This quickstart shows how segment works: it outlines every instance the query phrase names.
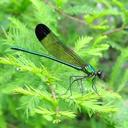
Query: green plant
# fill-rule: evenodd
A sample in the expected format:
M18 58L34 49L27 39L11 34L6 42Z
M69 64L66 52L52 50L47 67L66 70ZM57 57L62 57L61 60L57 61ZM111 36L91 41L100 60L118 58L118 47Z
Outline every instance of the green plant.
M0 71L1 103L0 110L1 114L0 121L0 126L4 128L13 126L17 123L17 127L34 127L41 128L42 126L47 127L72 127L101 127L108 128L113 127L120 128L118 127L126 128L128 120L126 107L127 105L127 88L128 76L127 59L128 61L127 30L127 10L125 6L128 2L124 1L120 2L116 0L109 2L105 0L90 1L78 0L71 1L65 0L52 0L50 1L46 0L42 1L36 0L20 0L20 2L12 0L13 1L4 1L0 2L1 7L4 7L1 12L1 23L0 52ZM62 42L69 46L87 62L94 66L97 69L103 69L106 74L104 81L97 79L96 86L100 95L97 95L92 89L90 80L84 81L84 87L86 90L82 96L79 90L79 87L75 83L72 90L74 95L67 94L61 95L65 92L69 85L69 77L73 74L83 74L68 67L46 59L20 52L9 49L13 46L21 47L26 49L48 54L46 50L42 46L37 39L34 32L35 26L39 23L43 23L49 26ZM6 20L2 19L6 18Z

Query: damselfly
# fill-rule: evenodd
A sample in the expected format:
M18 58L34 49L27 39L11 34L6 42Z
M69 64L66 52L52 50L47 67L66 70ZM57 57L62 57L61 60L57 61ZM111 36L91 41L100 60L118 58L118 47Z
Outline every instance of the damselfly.
M50 54L54 57L43 54L32 51L29 51L25 49L14 47L11 48L11 49L20 51L36 55L47 58L60 63L68 66L77 70L84 72L86 74L83 76L71 76L70 79L70 83L69 87L66 92L67 92L69 89L71 93L71 88L72 84L76 81L80 81L81 88L82 86L83 88L82 81L84 79L91 78L92 80L92 87L97 94L97 89L94 83L96 77L100 78L101 80L102 76L102 71L95 71L94 67L89 64L85 63L85 61L81 58L71 49L62 43L46 25L42 24L38 24L35 29L35 32L36 36L41 43ZM73 81L72 78L75 78Z

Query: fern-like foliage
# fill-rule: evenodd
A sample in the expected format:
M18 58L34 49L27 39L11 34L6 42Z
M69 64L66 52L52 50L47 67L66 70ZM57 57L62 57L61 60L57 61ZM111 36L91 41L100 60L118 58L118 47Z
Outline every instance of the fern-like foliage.
M17 124L16 128L25 127L39 128L44 127L83 127L89 127L120 128L118 127L127 128L128 123L127 112L127 100L128 68L128 48L127 41L128 18L127 1L122 1L114 0L110 1L104 0L89 1L77 0L72 1L64 0L52 0L50 1L46 0L42 1L36 0L22 0L18 1L1 1L0 4L1 11L0 32L0 86L1 90L0 97L1 104L0 105L0 125L2 128L13 127ZM105 72L105 76L103 80L96 79L96 85L98 92L98 94L93 91L91 78L83 81L84 91L83 95L80 91L79 83L74 83L72 87L72 96L69 92L64 95L64 94L69 86L69 77L75 75L85 75L83 73L47 59L21 52L12 50L11 47L18 47L33 51L37 51L41 53L50 54L42 46L37 39L35 33L35 26L39 23L47 24L60 41L61 41L66 45L70 47L87 63L92 65L96 70L101 69Z

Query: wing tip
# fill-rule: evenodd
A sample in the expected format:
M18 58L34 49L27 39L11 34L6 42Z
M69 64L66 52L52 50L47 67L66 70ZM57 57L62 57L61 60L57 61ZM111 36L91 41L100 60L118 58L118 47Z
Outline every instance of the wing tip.
M35 33L39 41L40 41L46 37L50 32L50 30L46 25L42 24L38 24L35 29Z

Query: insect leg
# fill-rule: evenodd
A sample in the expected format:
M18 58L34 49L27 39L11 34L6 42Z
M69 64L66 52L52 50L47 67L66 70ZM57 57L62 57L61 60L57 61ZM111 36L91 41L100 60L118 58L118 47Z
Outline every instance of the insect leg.
M69 81L69 86L66 91L63 95L67 94L68 91L70 91L71 96L72 94L72 89L71 91L72 85L73 83L79 80L79 79L85 77L83 76L70 76ZM74 80L72 79L75 78Z
M80 79L80 90L83 96L84 91L83 82L82 84L83 80L82 82L83 79Z
M97 89L95 85L95 81L96 77L94 76L92 80L92 88L99 96Z
M76 77L78 78L71 82L73 83L77 81L78 84L80 88L80 92L82 93L83 96L83 90L84 90L82 82L83 79L87 77L85 76L78 76Z

